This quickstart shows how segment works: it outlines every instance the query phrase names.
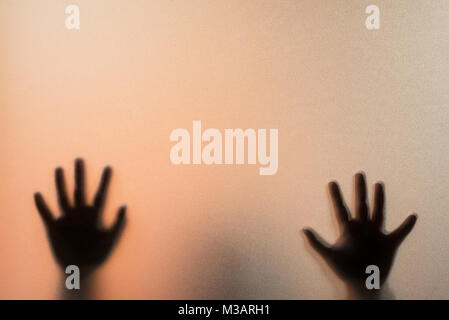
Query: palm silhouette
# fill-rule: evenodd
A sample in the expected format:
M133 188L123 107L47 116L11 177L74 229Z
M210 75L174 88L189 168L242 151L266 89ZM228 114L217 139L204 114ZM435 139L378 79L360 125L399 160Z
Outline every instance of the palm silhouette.
M339 277L353 287L364 290L365 282L367 276L365 272L367 265L376 265L380 271L380 284L384 283L391 269L396 251L402 242L413 228L417 218L416 214L411 215L395 230L388 234L383 231L384 217L384 186L380 183L375 184L374 204L371 216L370 217L367 201L365 176L359 172L355 177L355 218L352 218L343 200L338 184L334 182L329 183L329 189L340 230L340 235L335 244L331 246L319 237L313 229L307 228L304 232L310 244L323 258Z
M59 265L64 268L68 265L76 265L84 271L90 271L104 262L111 251L124 226L126 207L122 206L119 210L116 220L110 229L101 228L101 216L112 171L110 167L106 167L103 172L100 184L92 205L88 205L85 200L84 173L84 164L82 159L77 159L75 163L75 179L74 206L70 205L66 190L63 169L58 167L55 171L55 176L59 206L62 215L56 220L39 192L35 194L35 203L46 227L53 252Z

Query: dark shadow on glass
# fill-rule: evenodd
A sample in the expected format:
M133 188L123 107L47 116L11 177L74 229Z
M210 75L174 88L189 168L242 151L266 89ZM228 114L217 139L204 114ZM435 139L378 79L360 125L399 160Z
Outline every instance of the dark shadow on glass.
M104 169L98 189L92 204L87 204L85 198L84 163L82 159L75 159L75 178L74 205L70 204L69 198L66 189L63 169L58 167L55 171L55 180L57 191L58 202L61 214L58 218L54 216L39 192L34 195L36 207L45 225L52 250L58 264L64 272L68 265L75 265L79 267L81 278L81 290L64 290L72 292L68 295L64 294L64 298L87 298L90 294L89 288L92 288L92 279L91 275L95 269L105 262L120 236L125 224L126 206L119 207L116 220L110 228L106 229L101 226L101 217L112 172L110 166Z
M352 217L343 199L338 183L334 182L329 183L329 190L335 212L338 220L340 235L335 244L330 245L325 241L310 227L303 230L306 237L311 246L346 284L349 298L374 299L385 297L381 293L386 291L384 284L391 270L396 252L402 242L414 227L417 219L417 214L410 215L397 229L390 233L384 231L385 212L384 207L384 185L376 182L374 194L373 209L370 216L367 198L367 190L364 173L357 173L355 177L355 216ZM370 275L365 272L368 265L376 265L380 271L380 290L366 288L365 280Z

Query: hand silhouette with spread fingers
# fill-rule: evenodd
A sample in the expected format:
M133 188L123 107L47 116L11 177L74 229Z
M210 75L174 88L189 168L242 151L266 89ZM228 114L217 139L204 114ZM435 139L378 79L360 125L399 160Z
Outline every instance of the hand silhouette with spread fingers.
M46 227L53 252L59 265L65 269L67 265L77 265L84 274L88 273L105 261L117 241L124 226L126 207L122 206L118 211L118 216L110 229L101 228L101 216L112 171L110 167L106 167L103 172L100 184L92 205L86 204L85 194L84 165L82 158L75 161L75 177L74 206L70 205L66 190L63 169L58 167L55 171L55 176L58 201L61 213L60 217L55 219L40 193L35 193L35 203Z
M310 227L303 230L310 244L343 281L345 281L351 291L355 292L359 297L368 292L365 285L365 281L368 276L365 272L368 265L376 265L380 271L380 285L384 283L391 269L396 251L402 242L413 228L417 219L416 213L411 215L395 230L388 234L383 231L384 217L384 187L382 183L376 183L375 188L373 209L370 216L369 211L365 178L363 173L357 173L355 177L355 217L352 217L346 206L341 194L339 186L336 182L329 183L329 189L334 209L335 210L340 231L340 235L335 244L331 246L323 240Z

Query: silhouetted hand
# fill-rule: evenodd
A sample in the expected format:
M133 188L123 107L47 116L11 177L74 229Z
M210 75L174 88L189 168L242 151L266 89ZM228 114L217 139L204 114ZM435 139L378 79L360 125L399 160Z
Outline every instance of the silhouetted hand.
M103 172L100 184L92 205L86 204L85 195L84 168L83 159L77 159L75 163L75 179L74 206L70 205L66 190L64 178L63 169L58 167L55 171L55 175L59 207L62 215L56 220L39 192L35 194L35 203L46 227L53 252L59 265L64 269L69 265L77 265L84 275L92 270L106 260L120 234L124 224L126 207L122 206L119 210L116 220L110 229L102 229L101 224L101 216L111 175L111 167L106 167Z
M369 275L365 273L366 267L370 265L376 265L380 271L380 284L384 283L391 269L396 251L402 242L413 228L417 219L416 213L411 215L395 230L389 234L383 233L384 215L384 185L378 182L375 186L374 203L371 217L369 213L365 179L363 173L357 173L355 177L355 217L352 218L343 200L338 184L334 182L329 183L329 188L340 231L340 235L335 244L331 246L324 241L311 229L303 229L310 244L324 259L342 280L346 282L357 295L361 296L368 291L365 286L366 279Z

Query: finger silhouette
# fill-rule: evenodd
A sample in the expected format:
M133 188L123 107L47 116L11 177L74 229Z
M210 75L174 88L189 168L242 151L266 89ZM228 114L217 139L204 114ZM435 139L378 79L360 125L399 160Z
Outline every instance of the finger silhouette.
M359 173L355 175L355 211L356 219L357 219L362 222L366 222L368 218L368 209L366 195L367 191L366 190L366 185L365 178L363 173Z
M103 171L99 187L98 188L97 192L94 198L94 206L98 214L100 214L103 208L105 202L107 191L111 176L112 170L108 165Z
M346 206L342 197L340 189L338 183L332 181L329 185L329 189L336 216L338 221L340 225L342 225L348 222L350 218L349 212Z
M82 159L78 158L75 162L75 189L74 193L75 205L76 207L80 207L85 205L85 196L84 169L84 164Z
M313 229L309 228L303 230L304 234L305 234L308 241L313 248L326 260L330 259L332 252L331 246L316 233Z
M36 206L41 217L47 227L51 225L53 222L53 216L51 212L40 193L35 193L34 197Z
M417 216L416 214L412 214L404 220L404 222L392 232L391 232L389 236L393 241L396 245L399 245L407 236L410 233L414 226L417 220Z
M64 176L63 169L59 167L55 171L55 180L56 184L57 192L58 203L62 213L68 213L70 208L70 206L68 198L66 189Z
M384 221L384 198L385 200L384 191L384 187L382 183L376 183L375 187L374 198L374 206L372 216L372 220L375 225L378 229L382 229Z
M111 233L113 239L117 240L119 238L118 237L123 229L125 223L126 211L126 206L123 206L119 208L116 220L115 221L110 230L110 234Z

